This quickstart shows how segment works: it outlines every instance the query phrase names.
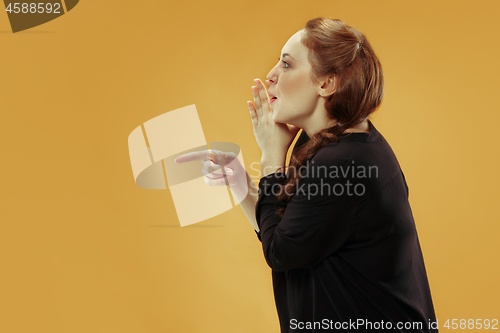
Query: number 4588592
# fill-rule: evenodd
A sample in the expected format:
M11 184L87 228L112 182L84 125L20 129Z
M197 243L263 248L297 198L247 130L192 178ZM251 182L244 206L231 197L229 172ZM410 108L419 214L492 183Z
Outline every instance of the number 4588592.
M55 4L49 3L9 3L6 9L7 12L12 13L33 13L31 14L40 13L51 13L60 14L61 7L60 3L53 3Z
M469 320L463 319L452 319L450 324L450 320L449 318L443 326L449 329L498 329L497 324L498 326L498 319L491 319L493 320L485 319L467 319Z

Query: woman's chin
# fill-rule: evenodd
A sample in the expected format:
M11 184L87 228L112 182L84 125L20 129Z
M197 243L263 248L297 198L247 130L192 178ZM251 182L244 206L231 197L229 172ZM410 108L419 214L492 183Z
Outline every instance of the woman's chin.
M273 108L272 115L272 119L276 122L280 122L280 118L279 114L275 108Z
M272 117L273 121L277 122L278 123L288 123L288 119L284 118L278 113L274 113Z
M279 119L279 118L275 112L273 112L272 119L272 120L276 122L280 122Z

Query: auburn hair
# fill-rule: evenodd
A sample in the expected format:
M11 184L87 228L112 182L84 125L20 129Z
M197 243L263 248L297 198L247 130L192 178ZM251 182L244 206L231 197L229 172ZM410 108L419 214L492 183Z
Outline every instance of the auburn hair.
M338 122L332 127L324 129L314 135L292 155L286 178L280 181L280 190L277 198L280 205L276 213L279 218L281 218L302 176L299 172L290 172L290 170L303 170L306 163L318 150L331 143L339 140L338 136L346 129L361 123L380 105L384 92L384 80L382 67L369 42L362 33L346 24L342 20L319 17L308 21L303 29L304 33L301 41L309 50L308 59L312 67L312 80L316 81L325 76L331 75L335 76L336 89L333 94L328 97L324 104L328 117ZM283 167L277 172L284 172Z

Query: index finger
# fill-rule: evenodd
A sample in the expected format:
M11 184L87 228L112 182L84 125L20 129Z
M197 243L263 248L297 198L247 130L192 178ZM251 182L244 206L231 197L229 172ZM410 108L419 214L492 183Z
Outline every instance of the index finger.
M176 163L181 163L198 160L212 160L212 155L213 153L209 150L203 150L205 151L201 151L193 152L189 153L178 156L174 161Z
M261 103L262 108L267 112L271 112L270 101L268 93L266 88L262 81L259 79L255 79L256 84L258 89L258 93L260 97Z

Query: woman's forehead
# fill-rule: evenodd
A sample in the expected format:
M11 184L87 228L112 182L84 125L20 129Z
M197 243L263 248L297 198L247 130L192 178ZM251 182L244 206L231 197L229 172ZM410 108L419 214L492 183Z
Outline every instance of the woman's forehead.
M305 47L301 41L304 30L299 30L298 32L291 36L284 46L282 50L282 54L288 54L296 60L299 61L307 59L307 47Z

